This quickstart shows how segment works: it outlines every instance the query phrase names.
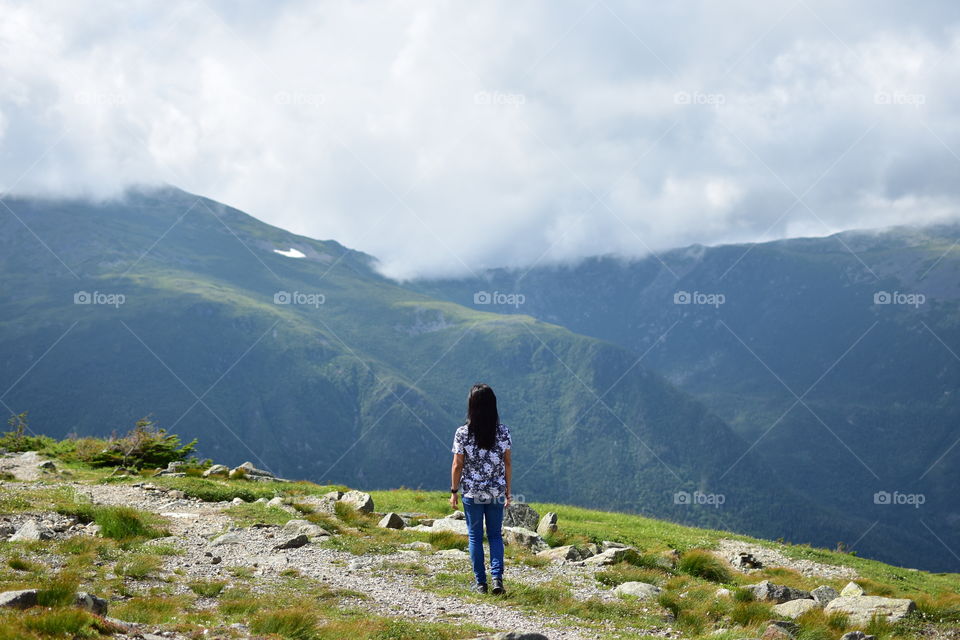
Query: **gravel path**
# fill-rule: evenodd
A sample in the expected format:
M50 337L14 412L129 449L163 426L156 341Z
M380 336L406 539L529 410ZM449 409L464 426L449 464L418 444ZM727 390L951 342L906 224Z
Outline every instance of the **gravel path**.
M818 577L830 579L855 579L860 576L854 568L820 563L811 560L791 558L777 550L762 546L731 539L722 539L718 545L717 553L729 561L742 552L749 553L762 562L765 567L780 567L794 570L808 577ZM740 570L750 574L752 570L736 567Z

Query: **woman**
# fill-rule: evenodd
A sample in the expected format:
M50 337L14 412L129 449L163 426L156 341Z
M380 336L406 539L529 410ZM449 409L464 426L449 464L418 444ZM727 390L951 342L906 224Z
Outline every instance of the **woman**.
M476 581L474 591L487 594L487 583L483 549L484 521L491 555L490 565L493 582L492 594L505 594L502 580L504 548L502 534L503 509L510 504L511 470L511 437L508 427L500 423L495 393L487 384L475 384L469 393L466 423L456 430L452 451L454 455L451 476L451 507L456 510L459 488L463 490L463 507L468 530L469 549Z

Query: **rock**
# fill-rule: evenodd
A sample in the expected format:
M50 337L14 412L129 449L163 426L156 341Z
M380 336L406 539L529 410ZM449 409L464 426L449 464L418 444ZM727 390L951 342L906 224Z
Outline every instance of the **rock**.
M334 501L338 501L344 496L344 492L337 490L325 493L323 497Z
M842 589L839 595L845 597L850 597L863 596L865 592L864 591L861 586L856 583L851 581Z
M505 527L503 529L503 539L506 544L522 546L533 551L535 553L549 548L545 541L534 531L521 527Z
M822 606L824 606L839 596L838 592L832 587L826 585L822 585L812 590L810 595Z
M606 551L613 548L627 548L628 544L617 542L605 540L606 541L602 541L601 546L602 551Z
M483 636L475 638L474 640L549 640L547 637L539 633L531 632L503 632L490 636Z
M435 522L435 519L429 518L423 518L419 520L419 524L426 527L432 527Z
M770 621L760 640L793 640L799 630L799 626L795 623L788 621Z
M885 618L889 622L895 622L909 615L915 608L915 604L912 600L903 598L890 598L878 596L840 596L826 605L825 609L827 613L838 612L846 614L851 624L868 624L874 615Z
M302 519L296 519L288 521L281 530L286 534L293 535L304 535L308 537L313 537L328 536L331 534L318 525Z
M243 474L249 477L257 477L274 478L275 476L273 473L266 470L256 468L252 462L247 461L234 469L234 471L241 470Z
M731 559L731 563L735 568L742 569L759 569L763 567L762 562L754 557L753 554L746 552L740 552Z
M542 550L537 553L538 556L557 562L569 561L573 562L583 560L590 556L585 554L574 545L566 545L558 547Z
M228 532L217 537L210 542L211 546L219 546L227 544L241 544L246 543L244 539L239 533L233 532Z
M841 636L840 640L875 640L875 636L866 634L863 631L858 630L849 632Z
M28 520L8 539L11 541L24 541L47 540L54 538L54 533L51 529L40 525L34 520Z
M275 546L274 550L294 549L297 548L302 547L309 543L309 538L305 534L300 534L289 539Z
M50 460L46 460L36 465L36 468L43 471L56 471L57 468L54 462Z
M758 583L746 586L746 588L752 591L756 599L762 601L772 601L778 603L784 603L792 600L812 598L810 593L806 591L772 583L768 579Z
M84 533L88 535L95 536L100 535L101 531L101 526L95 523L91 522L84 527Z
M238 497L235 497L231 502L232 504L237 505L245 504L245 502L242 498Z
M335 508L336 500L330 497L324 496L307 496L297 500L297 504L302 507L306 506L315 512L331 514L335 514Z
M378 526L382 528L397 529L402 529L406 526L403 519L398 513L391 512L384 515L382 519L379 521Z
M0 524L0 539L4 539L14 534L16 530L16 527L12 523L4 522Z
M557 514L553 512L548 512L541 518L539 523L537 526L536 531L542 538L556 533L558 529L557 523L558 519Z
M662 591L659 587L648 583L632 581L619 584L612 592L619 595L628 595L643 599L647 599L655 597Z
M403 548L423 551L431 551L433 548L431 544L427 542L421 541L416 541L414 542L399 545Z
M636 556L636 550L631 547L614 547L588 558L584 562L584 564L594 566L603 566L615 564L629 559Z
M451 531L463 535L468 535L468 530L465 520L449 518L436 519L434 523L429 529L431 531Z
M27 589L25 590L8 591L0 593L0 608L8 608L25 609L37 605L37 599L38 589Z
M276 507L280 507L284 505L283 499L280 497L274 497L267 502L267 506Z
M519 527L533 531L537 529L540 520L540 516L534 509L524 502L512 503L504 509L503 524L504 527Z
M349 504L359 511L369 513L374 510L374 502L370 494L354 490L352 490L345 493L341 499L341 501Z
M77 592L75 601L75 605L96 615L105 616L108 610L108 600L86 592Z
M819 608L821 605L816 600L810 599L795 599L773 606L773 611L776 615L793 619L812 609Z
M269 501L266 498L262 497L257 499L254 502L254 504L265 504Z
M714 595L717 598L731 597L732 593L729 589L721 587L716 590Z
M462 511L454 511L454 512L444 517L444 519L465 520L465 513Z
M205 470L202 475L204 477L208 477L212 475L224 475L229 474L230 469L226 466L221 464L214 464Z

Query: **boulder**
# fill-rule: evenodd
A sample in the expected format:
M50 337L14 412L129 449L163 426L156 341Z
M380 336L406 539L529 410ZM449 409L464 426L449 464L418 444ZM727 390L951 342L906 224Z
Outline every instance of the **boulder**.
M267 506L276 507L280 507L284 506L283 498L279 497L275 497L267 501Z
M378 526L382 528L397 529L402 529L406 526L403 519L398 513L391 512L384 515L382 519L379 521Z
M242 470L245 475L249 477L260 477L273 478L276 476L272 472L265 470L256 468L252 462L247 461L236 468Z
M770 601L778 603L784 603L792 600L803 599L811 599L810 593L806 591L772 583L768 579L758 583L746 586L746 588L753 592L755 599L762 601Z
M618 547L612 548L590 557L585 560L583 564L594 566L603 566L615 564L624 561L626 561L636 556L636 550L631 547Z
M827 613L838 612L846 614L851 624L867 624L875 616L881 617L892 623L897 621L909 615L915 608L915 604L912 600L903 598L892 598L876 596L840 596L826 605L825 609Z
M7 608L26 609L37 604L38 589L27 589L25 590L8 591L0 593L0 608Z
M465 520L465 513L458 510L444 517L444 519Z
M307 496L297 500L297 504L302 507L304 506L308 507L315 512L331 514L335 514L335 508L336 500L326 496Z
M603 540L601 544L602 551L606 551L613 548L626 548L629 546L624 543L616 542L607 540Z
M305 535L309 537L329 536L331 534L318 525L302 519L295 519L289 521L283 526L282 530L285 534L294 535Z
M824 606L833 600L839 597L839 593L832 587L826 585L822 585L812 590L810 595L822 606Z
M658 587L648 583L632 581L623 583L614 588L613 593L620 595L627 595L636 597L642 599L646 599L653 598L660 594L662 590Z
M861 586L854 582L849 582L841 591L839 595L845 597L850 597L863 596L865 593Z
M75 605L96 615L103 616L107 615L108 609L108 600L86 592L77 592L75 600Z
M371 513L374 509L374 502L370 494L354 490L352 490L345 493L340 500L352 506L359 511L366 513Z
M549 548L545 541L534 531L521 527L504 527L503 528L503 537L505 544L512 545L522 546L536 553Z
M16 532L16 527L12 523L6 522L0 522L0 539L5 539L12 535Z
M557 514L553 512L547 512L540 520L537 526L536 531L542 538L556 533L558 529L557 523L558 519Z
M449 531L463 535L468 535L468 530L465 520L449 518L444 518L440 519L437 519L429 529L431 531Z
M54 533L52 529L40 525L34 520L28 520L8 539L11 541L25 541L48 540L54 538Z
M212 475L224 475L229 474L229 469L226 465L218 464L213 464L203 472L202 477L208 477Z
M43 471L49 471L53 472L57 470L57 468L54 462L50 460L46 460L36 465L36 468Z
M730 562L735 567L739 569L759 569L763 567L763 565L761 561L753 556L753 554L746 552L739 552L731 558Z
M875 640L875 636L866 634L863 631L858 630L849 632L841 636L840 640Z
M731 597L732 593L729 589L721 587L716 590L714 596L717 598Z
M584 555L584 551L573 545L567 545L543 550L537 553L538 556L557 562L570 561L579 561L585 559L589 555Z
M537 530L540 520L540 515L534 509L524 502L512 503L504 509L503 524L504 527L519 527L533 531Z
M821 605L816 600L810 599L796 599L772 606L773 612L779 616L793 619L812 609L819 608Z
M790 621L775 621L770 621L766 629L762 635L760 640L793 640L799 631L799 625Z
M275 546L274 545L274 550L278 550L293 549L302 547L309 543L309 538L305 534L300 534L286 540Z
M340 500L344 495L343 491L336 490L325 493L323 497L331 500L336 501Z
M235 505L240 505L245 504L245 502L242 498L238 497L234 497L236 498L232 499L231 503Z

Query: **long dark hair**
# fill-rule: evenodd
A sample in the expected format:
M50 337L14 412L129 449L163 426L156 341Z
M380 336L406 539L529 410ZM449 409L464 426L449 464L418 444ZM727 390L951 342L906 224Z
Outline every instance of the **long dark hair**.
M469 435L473 437L476 443L480 448L489 450L494 447L499 422L500 424L496 397L491 387L485 384L478 383L471 388L468 398L468 404L466 421Z

